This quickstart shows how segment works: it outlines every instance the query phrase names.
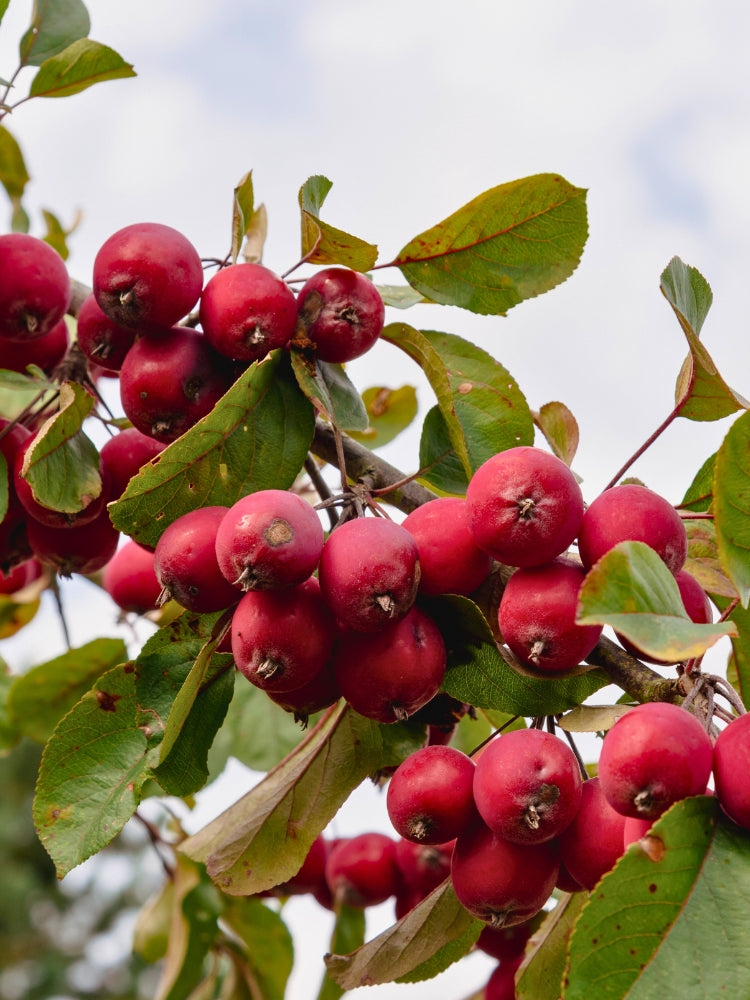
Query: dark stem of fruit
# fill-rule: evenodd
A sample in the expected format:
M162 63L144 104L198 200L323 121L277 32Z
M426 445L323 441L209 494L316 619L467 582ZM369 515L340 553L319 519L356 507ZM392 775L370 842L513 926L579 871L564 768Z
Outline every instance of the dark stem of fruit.
M314 488L322 501L330 500L332 495L327 483L322 474L313 453L308 453L304 465L306 471ZM338 521L338 517L333 508L330 506L326 508L331 530L335 527Z
M264 680L268 680L276 676L281 676L284 672L284 664L269 657L260 663L256 671L257 676Z
M645 789L634 795L633 803L637 811L647 817L652 811L656 803L650 791Z
M684 400L680 400L678 404L668 416L640 447L623 465L616 473L604 488L606 490L616 485L617 483L636 460L644 453L678 416Z
M253 565L249 564L243 568L242 572L233 583L234 586L237 586L246 592L252 590L259 589L259 580L257 576Z
M161 607L169 601L172 597L171 591L165 585L160 592L157 598L157 606Z
M430 833L433 825L424 817L417 817L409 826L409 836L411 840L418 841L424 840Z
M504 927L508 920L510 914L506 911L497 911L492 913L490 917L486 921L493 929L500 929Z
M134 291L131 287L130 289L124 290L119 294L119 301L120 305L127 308L134 302L135 296Z
M398 702L392 702L390 706L392 712L397 722L403 722L408 719L409 715L402 704Z
M517 502L519 513L518 517L522 520L527 520L531 518L535 507L535 502L532 498L526 497L521 499Z
M542 640L536 640L531 646L529 652L529 658L534 664L538 664L540 659L544 652L546 643Z
M523 814L523 819L528 828L535 831L539 829L540 823L540 818L538 808L534 801L532 801L527 806Z
M374 595L374 602L384 613L389 618L393 617L396 610L396 604L390 594L386 593L382 594Z
M574 754L578 763L583 781L589 777L586 765L571 733L566 730L563 730L564 735Z

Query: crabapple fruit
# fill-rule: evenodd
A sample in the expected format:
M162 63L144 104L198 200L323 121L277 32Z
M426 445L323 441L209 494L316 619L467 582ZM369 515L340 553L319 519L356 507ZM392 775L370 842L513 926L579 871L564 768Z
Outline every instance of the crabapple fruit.
M687 555L687 536L683 522L676 510L665 498L640 484L628 483L606 489L589 505L584 514L578 536L579 555L584 566L587 570L617 544L624 541L640 541L646 543L657 552L674 575L684 566Z
M395 855L395 842L382 833L369 832L340 840L331 848L326 861L325 874L327 882L335 901L354 907L363 908L379 904L395 894L398 886L399 876Z
M277 691L265 689L269 699L286 711L292 713L296 721L306 725L310 716L336 703L341 696L332 662L329 658L307 684L289 691Z
M539 844L514 844L495 834L483 822L479 821L456 839L452 860L451 874L456 895L463 906L474 916L495 927L505 927L524 922L540 911L554 889L559 867L559 858L556 840L552 840Z
M346 631L341 634L334 648L333 661L338 685L342 695L355 711L366 717L385 723L403 721L422 707L436 695L444 678L446 666L446 649L441 633L434 621L417 607L412 607L403 618L374 633Z
M748 779L750 772L750 714L743 714L732 721L720 732L715 744L713 754L713 768L715 791L720 804L727 815L740 826L750 830L750 783Z
M414 752L399 765L389 781L386 800L387 812L395 830L405 839L422 844L437 844L452 840L472 823L476 816L473 793L475 765L470 757L456 748L448 746L430 745Z
M123 611L141 614L157 609L161 588L154 567L154 553L129 538L117 551L104 568L102 583L104 589Z
M429 596L441 594L457 594L467 596L477 589L487 576L492 566L492 557L477 545L467 526L466 501L458 497L440 497L419 506L404 519L402 526L412 534L417 542L421 574L419 586L420 592Z
M476 943L478 949L500 961L506 961L514 959L523 954L527 942L531 935L531 926L527 923L521 923L506 927L494 928L486 924L482 929Z
M591 890L605 873L609 871L624 852L623 839L625 817L611 806L603 794L599 778L593 777L583 782L580 807L574 819L558 837L561 867L572 882L567 885L576 885L582 889Z
M656 819L673 803L683 798L703 793L712 769L713 748L710 737L694 715L677 705L663 702L648 702L636 706L617 719L604 738L599 759L598 774L603 794L611 806L623 815L649 819Z
M293 691L312 681L330 659L336 634L335 621L321 595L318 581L312 577L297 586L273 591L249 591L240 598L232 618L232 650L236 666L245 677L258 687L279 692Z
M523 954L512 959L501 961L491 974L484 989L483 1000L513 1000L517 997L515 976L523 961Z
M507 840L522 844L545 842L558 835L573 819L580 805L582 778L577 760L571 749L555 735L538 729L521 729L497 736L484 748L476 763L473 786L476 807L488 827Z
M439 844L418 844L404 838L399 838L395 843L395 858L403 885L420 899L426 896L450 875L451 860L454 844L453 840Z
M207 340L220 355L236 360L250 362L260 360L272 350L284 347L294 334L297 314L297 302L293 293L283 280L270 270L259 263L236 263L221 269L208 281L201 297L199 312L201 327Z
M219 568L215 552L215 536L220 522L228 508L216 505L196 509L180 516L165 529L156 545L154 566L162 591L160 603L170 598L189 610L199 613L209 613L230 607L238 601L238 592L225 578Z
M77 319L77 343L88 360L107 372L119 372L126 356L135 341L136 333L134 329L121 326L105 314L97 302L92 292L87 297L80 307Z
M6 595L15 593L39 578L43 572L42 567L38 560L34 558L29 558L13 567L6 573L0 570L0 594Z
M166 331L191 311L198 301L203 284L202 264L196 248L182 233L171 227L160 223L135 223L118 230L103 243L96 254L93 267L93 293L101 309L118 325L146 333L153 328Z
M324 534L320 519L312 506L294 492L278 489L265 489L244 496L230 507L217 532L216 552L219 565L227 580L242 590L261 590L282 588L299 584L312 575L317 566L323 548Z
M63 359L68 349L70 341L68 329L65 319L61 319L48 333L28 341L19 341L3 340L0 349L0 368L23 373L29 365L35 365L47 373L51 373Z
M166 448L166 443L155 439L134 427L130 427L122 430L107 440L100 450L100 458L103 466L107 468L109 475L111 497L117 499L122 495L130 480L144 465L152 460Z
M70 302L71 294L70 279L63 259L55 249L43 240L23 233L0 234L0 340L22 341L26 342L47 335L62 320Z
M383 329L385 312L383 301L376 287L364 274L342 267L331 267L320 270L309 278L300 290L297 301L302 330L302 345L311 347L320 360L337 363L346 363L364 354L374 345Z
M109 519L108 511L104 508L94 519L84 524L60 527L46 525L32 518L27 519L26 529L29 544L33 553L40 562L51 567L62 577L69 577L74 573L87 575L102 569L114 555L118 545L120 535Z
M59 511L43 504L36 498L32 487L23 474L27 454L37 439L32 437L26 440L17 452L12 472L14 490L17 497L29 516L35 520L52 527L62 528L75 525L84 525L100 515L109 499L109 484L106 470L100 460L101 482L100 492L95 496L88 495L80 497L82 505L78 511L72 512Z
M503 592L498 609L498 623L504 642L523 663L544 672L557 672L570 670L583 661L593 649L601 635L602 627L597 625L578 625L575 620L579 593L585 574L581 566L570 558L562 556L542 566L521 568L512 574Z
M578 533L584 509L583 496L575 476L564 462L552 454L533 446L518 446L496 454L481 465L471 477L466 494L468 526L476 544L502 563L523 567L546 563L565 552Z
M347 628L363 632L374 632L402 618L414 603L420 579L420 568L417 543L412 535L400 525L385 518L363 517L345 522L332 531L324 544L319 563L319 579L325 597L336 617Z
M173 441L209 413L232 383L226 360L216 354L202 334L188 327L172 327L158 339L142 337L137 340L127 354L120 369L120 395L123 408L131 423L142 432L166 443Z

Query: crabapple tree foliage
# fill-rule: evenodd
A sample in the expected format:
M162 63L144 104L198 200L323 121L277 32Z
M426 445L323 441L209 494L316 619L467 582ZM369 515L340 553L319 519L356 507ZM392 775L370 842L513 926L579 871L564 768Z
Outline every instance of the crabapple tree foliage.
M112 843L146 797L192 800L233 755L265 774L255 787L190 836L169 813L151 829L165 863L164 884L137 924L134 947L143 960L162 963L157 997L284 997L294 948L280 902L304 892L332 916L332 940L309 996L329 1000L361 985L426 980L479 949L500 963L487 992L537 1000L652 997L660 986L692 998L750 995L746 902L750 887L750 734L744 710L750 691L750 405L718 372L701 333L713 296L704 276L675 255L655 281L685 340L685 357L652 448L670 422L733 419L716 453L698 458L687 494L663 498L630 474L632 455L598 498L575 473L579 426L562 401L529 400L501 360L462 337L456 309L500 317L573 276L588 238L586 191L553 171L497 183L381 261L376 244L330 224L322 211L332 182L317 174L300 183L300 258L273 262L262 257L266 218L248 172L228 195L227 246L198 248L158 219L139 219L102 237L91 275L68 272L68 231L48 212L41 232L23 207L28 175L19 141L1 124L0 179L9 201L0 235L0 639L34 627L39 603L59 592L59 578L82 574L112 597L113 618L147 616L151 633L135 653L107 635L25 671L0 663L0 742L8 755L25 739L45 744L32 804L37 833L60 878ZM89 19L80 0L34 3L33 23L19 43L19 67L0 83L0 121L27 100L64 96L135 72L114 50L89 38ZM418 418L410 384L355 386L345 363L386 344L400 377L421 368L434 396L421 417L419 452L396 470L377 451ZM330 827L351 793L364 781L381 785L395 829L336 838ZM393 925L367 941L365 910L391 898ZM575 744L583 731L602 737L602 776ZM726 642L727 676L704 672L703 654ZM115 413L102 401L102 380L117 380L120 408ZM409 324L410 306L432 309L430 330ZM18 92L19 70L34 69L27 95ZM644 823L625 835L626 816Z

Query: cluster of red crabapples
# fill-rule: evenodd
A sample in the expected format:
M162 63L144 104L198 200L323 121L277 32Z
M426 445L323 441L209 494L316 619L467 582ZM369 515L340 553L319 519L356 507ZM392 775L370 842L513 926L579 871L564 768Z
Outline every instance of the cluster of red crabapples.
M0 523L0 572L4 575L29 558L40 559L62 575L100 570L114 555L120 538L106 514L106 503L117 499L138 468L210 412L244 367L293 342L322 361L345 362L363 354L375 343L383 327L384 307L377 289L365 276L345 268L326 268L311 276L296 296L284 281L260 263L238 263L221 268L204 286L202 261L192 244L177 230L154 222L127 226L107 239L95 256L92 291L78 310L76 343L92 377L118 377L122 408L132 425L130 439L102 451L100 466L102 489L96 497L82 497L82 510L64 514L39 503L26 479L27 455L37 436L21 423L0 423L0 442L11 480L8 506ZM50 245L30 235L14 233L0 236L0 368L23 372L30 363L51 374L65 363L71 344L65 316L71 305L72 285L63 259ZM109 459L115 459L114 484L110 481ZM150 442L133 444L137 430ZM135 465L130 453L135 447L141 462Z

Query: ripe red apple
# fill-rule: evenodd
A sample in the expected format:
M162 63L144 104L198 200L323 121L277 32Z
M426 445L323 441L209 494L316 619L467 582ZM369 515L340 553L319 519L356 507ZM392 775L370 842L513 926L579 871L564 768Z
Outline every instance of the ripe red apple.
M369 832L340 840L330 849L325 867L326 881L335 900L350 906L362 908L379 904L395 894L398 886L399 874L396 866L394 841L386 835L374 832Z
M141 614L157 609L161 588L154 567L154 553L129 538L117 551L104 568L102 585L112 599L123 611Z
M448 594L468 595L477 589L487 576L492 565L492 557L477 545L468 528L467 521L466 501L457 497L440 497L419 506L404 519L402 526L412 534L417 542L421 574L419 586L420 592L427 595Z
M155 548L155 570L163 591L162 599L172 598L189 610L200 613L207 613L227 608L235 604L239 596L237 590L225 579L218 566L215 551L215 539L218 526L228 508L214 504L185 513L172 522L161 535Z
M63 259L55 249L41 239L22 233L0 234L0 340L27 341L47 335L62 319L70 302L71 292L70 279Z
M605 873L609 871L624 852L623 839L625 816L613 808L604 796L599 777L588 778L583 784L580 808L573 820L558 838L561 865L572 882L565 885L566 891L577 891L575 887L591 890Z
M454 839L476 819L473 790L475 764L469 756L456 748L448 746L430 745L414 752L397 767L389 782L386 803L389 817L396 831L405 839L421 844L439 844Z
M320 360L338 363L346 363L366 353L378 339L383 328L385 311L382 299L376 287L364 274L342 267L329 267L319 271L309 278L300 290L297 301L303 333L303 346L310 346Z
M77 343L88 360L104 371L111 373L119 373L128 351L136 339L136 330L118 324L105 314L97 302L92 292L84 301L80 307L77 319Z
M29 340L17 341L3 339L0 348L0 368L24 373L29 365L35 365L47 373L51 373L64 358L70 343L68 327L63 317L47 334Z
M741 827L750 830L750 714L743 714L731 722L720 732L715 744L713 754L713 770L716 796L727 815Z

